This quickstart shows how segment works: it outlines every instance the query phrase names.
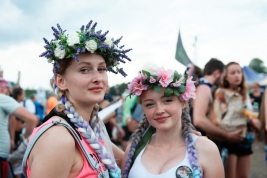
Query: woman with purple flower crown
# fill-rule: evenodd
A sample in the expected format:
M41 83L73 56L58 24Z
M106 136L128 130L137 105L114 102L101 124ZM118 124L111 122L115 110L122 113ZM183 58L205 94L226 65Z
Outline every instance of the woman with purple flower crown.
M216 145L211 141L205 138L192 134L193 129L187 109L188 106L187 101L195 98L195 87L191 77L183 76L176 71L160 68L156 70L152 69L148 71L144 70L128 85L128 91L130 95L138 95L145 115L143 119L139 124L133 134L131 139L132 141L126 150L122 164L122 178L134 178L138 177L147 178L173 178L171 177L180 178L224 178L224 172L222 162Z
M79 178L84 177L102 177L121 178L120 165L123 156L123 152L110 141L102 121L98 117L98 103L102 101L108 84L108 80L106 71L111 71L115 73L120 73L124 76L127 76L122 69L117 66L121 63L125 63L124 59L130 60L126 54L132 49L125 50L118 46L121 39L115 40L106 36L108 32L95 31L96 23L93 25L91 20L86 26L82 26L76 33L66 34L58 24L57 28L51 27L54 33L55 39L49 41L44 38L46 51L39 56L46 57L48 61L53 63L54 80L53 87L59 101L57 106L46 116L45 123L35 129L30 139L26 153L24 156L24 163L25 173L27 177L36 178L75 177Z

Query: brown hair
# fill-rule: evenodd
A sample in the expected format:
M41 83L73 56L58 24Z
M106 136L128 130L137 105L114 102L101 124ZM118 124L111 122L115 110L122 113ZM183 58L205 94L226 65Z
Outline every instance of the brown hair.
M229 66L233 65L237 65L241 68L242 76L242 80L240 85L238 86L239 92L241 95L243 99L243 102L245 102L247 97L247 88L245 82L245 76L243 71L240 65L238 65L240 64L235 62L231 62L226 65L226 69L228 70ZM226 79L227 73L223 81L222 87L225 88L230 88L230 84L229 83Z

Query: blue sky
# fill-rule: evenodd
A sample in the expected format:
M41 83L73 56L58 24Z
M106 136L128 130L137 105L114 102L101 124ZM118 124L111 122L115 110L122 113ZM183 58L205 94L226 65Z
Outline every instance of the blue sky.
M144 1L138 0L115 0L111 1L105 0L75 0L70 1L56 0L37 1L29 0L0 0L0 65L4 70L4 78L16 82L18 71L21 71L21 87L26 88L37 88L41 86L50 89L48 80L52 77L52 65L47 63L45 58L38 57L43 50L43 38L53 39L51 27L58 23L69 32L75 31L90 20L99 22L96 29L109 30L109 35L115 38L123 36L121 43L134 50L128 53L133 62L123 65L128 75L125 79L118 75L109 74L109 85L130 81L144 65L154 64L178 70L182 73L185 68L174 59L178 32L180 28L184 46L189 56L198 66L203 67L210 58L215 57L226 63L233 61L239 62L242 66L248 65L251 59L257 57L267 62L267 10L267 0L238 0L234 1L192 0L148 0ZM195 59L195 49L193 45L195 36L198 37L196 55Z

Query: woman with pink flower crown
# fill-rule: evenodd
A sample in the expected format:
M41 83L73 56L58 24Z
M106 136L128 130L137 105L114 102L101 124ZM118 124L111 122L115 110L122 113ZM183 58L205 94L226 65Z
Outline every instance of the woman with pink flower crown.
M138 95L145 115L134 132L131 138L131 143L126 150L122 164L122 178L134 178L138 177L147 178L199 178L224 178L224 171L219 152L215 144L211 141L205 138L196 136L192 133L194 129L191 123L188 111L188 100L196 98L194 81L192 81L192 77L183 76L174 70L166 70L163 68L159 68L155 71L142 70L138 75L128 86L129 95Z

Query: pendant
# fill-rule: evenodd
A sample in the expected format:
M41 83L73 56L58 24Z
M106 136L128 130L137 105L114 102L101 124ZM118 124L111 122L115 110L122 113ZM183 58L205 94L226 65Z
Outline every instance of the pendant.
M187 166L181 166L177 168L175 174L176 172L176 178L193 178L193 173L191 169Z

